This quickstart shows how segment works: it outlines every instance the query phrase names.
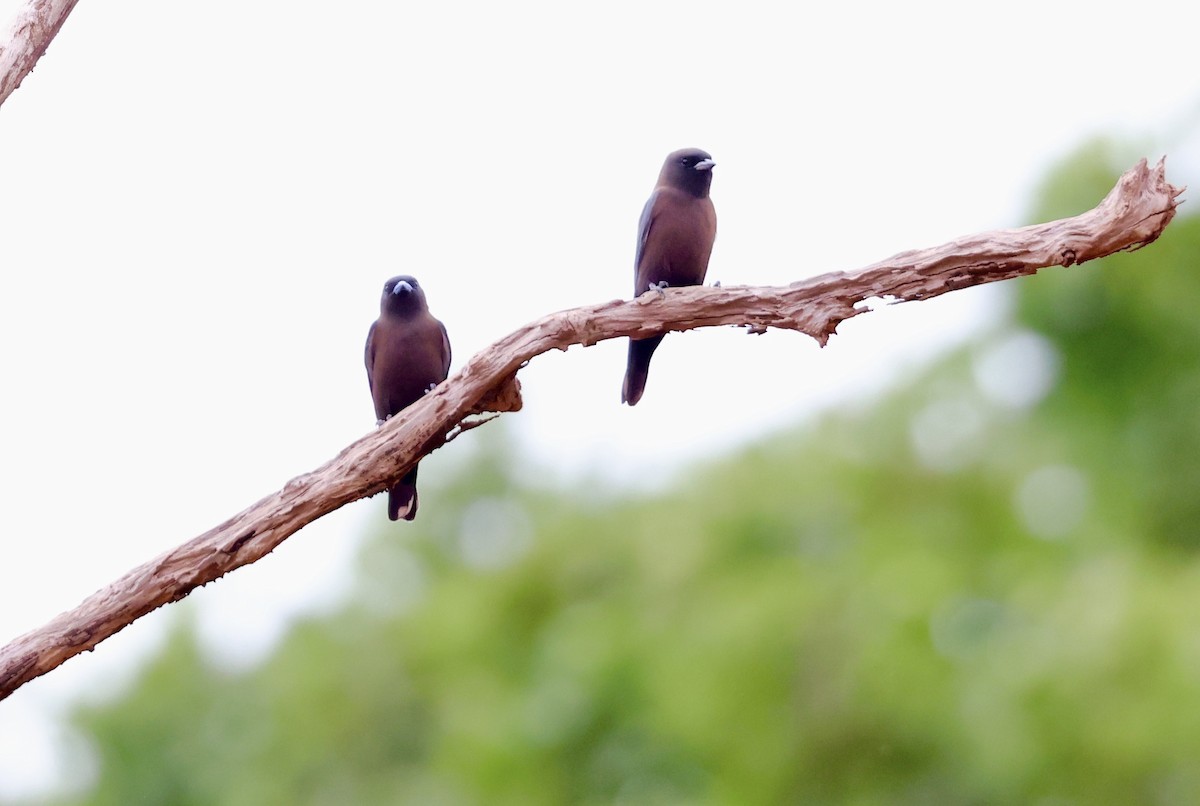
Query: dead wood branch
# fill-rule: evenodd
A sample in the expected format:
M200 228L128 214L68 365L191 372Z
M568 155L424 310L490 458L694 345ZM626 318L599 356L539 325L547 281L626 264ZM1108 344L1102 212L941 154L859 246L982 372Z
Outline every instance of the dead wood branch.
M677 289L563 311L543 317L486 348L431 393L312 472L294 478L283 487L213 529L135 569L44 626L20 637L0 651L0 699L76 654L89 650L138 618L243 565L257 561L306 524L353 501L382 492L422 457L473 425L463 423L473 412L518 410L521 403L516 373L527 361L544 352L616 338L723 325L744 326L756 331L771 327L799 330L824 345L839 323L864 311L861 302L873 298L901 301L925 299L960 288L1036 273L1042 266L1067 266L1153 243L1174 216L1181 190L1166 182L1163 161L1151 170L1144 160L1125 173L1098 207L1075 217L1029 227L981 233L929 249L905 252L856 272L828 274L782 287L701 287Z
M30 0L13 21L6 44L0 44L0 106L31 71L58 32L78 0Z

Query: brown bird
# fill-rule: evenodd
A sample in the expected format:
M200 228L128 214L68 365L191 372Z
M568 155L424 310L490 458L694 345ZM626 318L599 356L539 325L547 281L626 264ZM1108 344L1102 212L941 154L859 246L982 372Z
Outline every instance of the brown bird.
M416 401L447 377L451 360L451 350L445 326L430 314L424 293L415 278L405 275L389 279L384 285L379 317L370 327L365 350L365 363L377 420L380 424ZM388 493L388 515L391 520L414 520L418 506L416 483L418 469L415 465Z
M649 290L659 291L668 286L676 287L703 284L716 232L716 214L709 195L714 161L707 152L697 149L684 149L668 154L657 183L641 214L635 266L635 297ZM651 358L664 336L659 335L650 338L630 340L626 373L622 391L622 402L633 406L642 398Z

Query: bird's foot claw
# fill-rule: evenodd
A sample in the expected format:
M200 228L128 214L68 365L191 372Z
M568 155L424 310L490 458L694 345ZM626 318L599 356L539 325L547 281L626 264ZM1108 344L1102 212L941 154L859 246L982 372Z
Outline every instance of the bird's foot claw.
M649 283L648 290L656 292L660 299L665 297L664 290L669 287L669 283L665 280L657 283Z

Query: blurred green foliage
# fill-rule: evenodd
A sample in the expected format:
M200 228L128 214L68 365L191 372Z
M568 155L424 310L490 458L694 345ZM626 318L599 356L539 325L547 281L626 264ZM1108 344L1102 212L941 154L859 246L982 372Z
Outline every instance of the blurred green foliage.
M1018 301L1015 319L866 410L835 413L693 472L663 496L608 499L593 490L554 493L520 488L505 470L506 447L495 442L472 467L429 499L413 529L381 528L366 546L355 597L339 614L300 625L261 667L234 675L209 666L186 627L120 701L79 711L76 724L92 739L101 765L91 804L354 804L1200 803L1200 513L1200 217L1180 217L1150 249L1009 284ZM1097 203L1132 159L1100 142L1079 152L1048 178L1036 220L1074 214Z

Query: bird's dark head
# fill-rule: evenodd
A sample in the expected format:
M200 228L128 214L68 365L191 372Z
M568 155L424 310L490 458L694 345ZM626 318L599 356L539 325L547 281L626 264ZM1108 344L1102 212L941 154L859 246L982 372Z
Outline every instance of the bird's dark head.
M712 169L715 165L711 155L700 149L690 148L676 151L668 155L659 177L659 185L666 185L685 191L699 198L708 197L712 178Z
M416 279L408 274L390 278L384 285L381 303L381 312L401 313L421 311L427 308L424 292Z

